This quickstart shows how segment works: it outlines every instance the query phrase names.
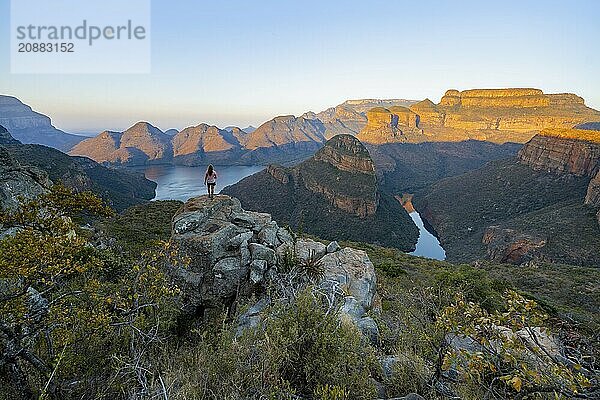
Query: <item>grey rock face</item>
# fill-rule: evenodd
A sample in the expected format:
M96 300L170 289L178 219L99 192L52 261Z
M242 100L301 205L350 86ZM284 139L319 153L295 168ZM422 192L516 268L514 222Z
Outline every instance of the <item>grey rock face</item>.
M19 206L19 197L27 200L32 199L47 191L52 183L48 178L46 173L36 168L27 166L21 166L19 162L14 159L4 147L0 146L0 210L13 210Z
M14 144L18 144L19 142L10 135L6 128L0 125L0 145Z
M238 331L257 326L260 322L260 313L271 301L263 295L270 284L285 282L283 259L287 251L295 255L294 261L300 264L310 259L322 266L323 274L314 284L335 301L339 308L340 316L354 323L370 339L376 342L378 335L377 324L367 314L372 308L376 285L374 268L365 252L348 248L340 249L338 243L329 244L330 253L324 244L307 239L295 240L288 230L279 227L269 214L245 211L238 200L224 195L216 195L213 200L203 196L188 200L173 218L172 237L182 255L190 260L189 266L173 268L173 273L178 280L190 310L227 306L240 297L259 296L259 301L240 317Z
M337 241L334 241L330 242L326 249L327 251L327 253L333 253L341 249Z
M268 268L268 264L266 260L261 260L257 259L252 261L250 265L250 279L252 283L257 284L263 281L264 275Z

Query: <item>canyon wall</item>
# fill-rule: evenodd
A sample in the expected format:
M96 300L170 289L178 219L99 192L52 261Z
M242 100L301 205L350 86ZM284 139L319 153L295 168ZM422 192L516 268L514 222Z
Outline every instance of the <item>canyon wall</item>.
M530 166L533 170L561 173L570 173L576 175L593 177L600 167L600 132L572 129L547 129L534 137L519 151L518 156L521 163Z

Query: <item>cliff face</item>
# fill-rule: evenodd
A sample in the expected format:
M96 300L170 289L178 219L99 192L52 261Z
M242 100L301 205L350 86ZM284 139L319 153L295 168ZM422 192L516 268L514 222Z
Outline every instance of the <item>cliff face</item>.
M339 135L327 143L312 159L328 163L338 169L342 171L363 173L372 175L376 169L367 149L361 145L352 137L348 135Z
M84 139L82 136L72 135L59 130L52 126L50 118L34 111L15 97L0 95L0 124L8 130L15 138L24 143L32 143L41 144L63 150L67 150Z
M0 145L14 144L18 144L19 142L13 138L6 128L0 125Z
M593 179L589 183L585 201L586 204L598 207L600 207L600 170ZM600 212L599 215L600 217Z
M5 147L0 146L0 211L12 210L18 207L21 198L27 200L32 199L48 190L51 184L46 173L36 168L28 166L22 166L10 153Z
M348 135L338 135L328 141L324 147L316 153L314 157L299 165L297 175L301 175L301 181L309 191L322 195L333 205L343 211L361 218L375 214L377 207L377 188L374 164L365 147L355 137ZM349 185L340 184L340 182L353 183Z
M238 197L247 208L271 212L278 221L324 238L333 237L364 241L383 244L407 250L412 249L418 236L418 230L406 212L396 200L379 191L374 164L367 150L359 140L350 135L338 135L331 139L314 156L294 167L289 168L271 165L265 170L224 189L223 193Z
M380 107L372 109L367 112L367 116L368 122L366 126L359 134L357 138L366 143L381 144L385 143L404 142L409 141L411 136L416 134L420 134L419 125L419 115L407 108L399 106L393 106L388 109Z
M600 167L600 132L574 129L548 129L533 138L519 151L518 156L521 163L530 166L533 170L561 173L569 173L581 176L593 177Z
M373 115L373 123L369 122L360 134L361 140L375 144L392 142L461 141L470 139L483 140L498 143L512 142L525 143L541 130L549 128L570 128L578 124L591 121L600 121L600 111L586 107L582 98L573 94L545 94L539 89L477 89L461 91L448 90L437 105L427 99L410 106L410 111L416 114L414 127L408 122L405 129L399 128L404 134L396 134L394 126L388 127L378 124L377 115Z

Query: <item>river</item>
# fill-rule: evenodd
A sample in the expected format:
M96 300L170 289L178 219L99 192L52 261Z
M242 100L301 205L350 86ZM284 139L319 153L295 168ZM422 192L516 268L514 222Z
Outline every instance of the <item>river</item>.
M440 260L444 260L446 256L445 252L436 236L431 233L426 229L422 220L418 212L413 210L409 214L419 229L419 236L415 251L408 254Z

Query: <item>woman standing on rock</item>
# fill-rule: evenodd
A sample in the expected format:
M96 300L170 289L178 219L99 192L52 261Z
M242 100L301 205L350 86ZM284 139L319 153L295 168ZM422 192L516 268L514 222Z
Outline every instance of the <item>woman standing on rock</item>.
M217 174L212 164L210 164L207 169L206 174L205 172L204 184L207 186L209 198L213 199L214 195L214 191L216 184L217 178Z

